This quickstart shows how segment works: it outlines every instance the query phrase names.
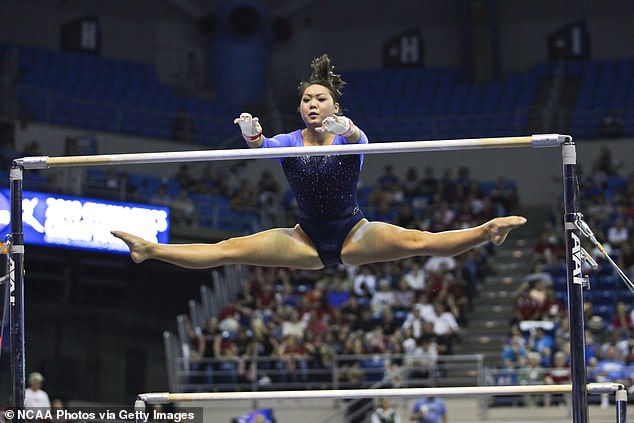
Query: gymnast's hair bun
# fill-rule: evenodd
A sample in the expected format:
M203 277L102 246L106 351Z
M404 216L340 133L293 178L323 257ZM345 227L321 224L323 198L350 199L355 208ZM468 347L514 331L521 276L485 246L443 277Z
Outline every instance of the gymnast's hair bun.
M329 89L336 103L342 95L342 90L346 83L342 80L340 75L334 73L334 67L331 63L331 60L327 54L324 54L312 60L311 67L313 70L309 79L300 83L299 88L299 94L302 95L305 90L309 85L316 84L322 85Z

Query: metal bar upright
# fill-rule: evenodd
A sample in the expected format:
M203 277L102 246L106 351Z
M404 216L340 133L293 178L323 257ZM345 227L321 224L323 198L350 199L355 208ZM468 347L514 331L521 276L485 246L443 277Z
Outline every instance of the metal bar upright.
M582 273L582 263L580 231L574 224L579 212L579 190L576 167L576 152L574 142L570 140L563 143L562 148L564 195L564 225L565 233L569 320L570 324L572 397L572 415L574 423L588 423L587 381L585 351L585 339L583 297L584 280Z
M7 254L10 279L10 351L12 386L12 406L16 409L24 407L25 391L24 316L24 243L22 213L23 169L14 164L10 170L11 233L9 247ZM18 416L16 422L24 421Z
M627 423L627 409L628 393L626 389L620 389L615 393L616 405L616 423Z

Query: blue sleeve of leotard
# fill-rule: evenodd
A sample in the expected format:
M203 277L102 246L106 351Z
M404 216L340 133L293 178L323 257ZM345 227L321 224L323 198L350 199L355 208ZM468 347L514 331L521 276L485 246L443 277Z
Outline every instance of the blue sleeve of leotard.
M355 143L358 144L368 144L369 142L369 141L365 133L359 128L360 139Z
M263 136L263 140L261 148L271 148L286 147L301 146L301 134L298 138L296 132L291 133L274 135L276 136L270 138Z
M278 134L271 138L263 136L263 142L261 146L263 148L292 147L299 146L303 146L301 135L301 129L287 134ZM359 128L360 139L355 143L349 143L352 144L368 144L368 139L365 133ZM347 144L346 139L340 136L336 136L334 144Z

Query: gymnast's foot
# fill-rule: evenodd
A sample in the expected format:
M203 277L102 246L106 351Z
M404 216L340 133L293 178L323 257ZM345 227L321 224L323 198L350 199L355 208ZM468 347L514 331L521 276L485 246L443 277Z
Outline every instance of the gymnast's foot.
M496 245L501 245L505 240L510 231L526 223L526 218L519 216L509 216L507 217L503 217L495 218L484 224L485 230L491 241Z
M140 263L148 259L152 244L144 239L126 232L118 231L111 231L112 235L124 241L130 250L130 255L132 260L136 263Z

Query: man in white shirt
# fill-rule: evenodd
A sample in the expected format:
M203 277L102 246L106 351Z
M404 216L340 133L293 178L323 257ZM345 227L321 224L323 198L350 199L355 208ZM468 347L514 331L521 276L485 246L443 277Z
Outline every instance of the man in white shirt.
M361 266L359 269L359 273L355 276L354 281L353 291L357 296L362 297L370 298L376 291L377 277L371 271L370 266Z
M37 372L29 373L28 380L29 388L26 389L25 396L25 408L36 408L50 410L51 406L48 394L43 390L41 389L44 379L41 373Z

